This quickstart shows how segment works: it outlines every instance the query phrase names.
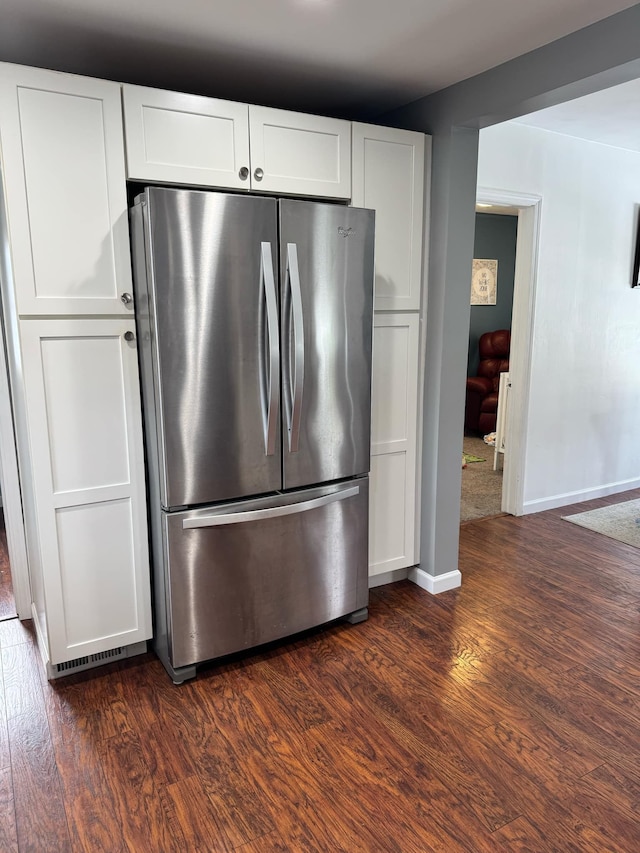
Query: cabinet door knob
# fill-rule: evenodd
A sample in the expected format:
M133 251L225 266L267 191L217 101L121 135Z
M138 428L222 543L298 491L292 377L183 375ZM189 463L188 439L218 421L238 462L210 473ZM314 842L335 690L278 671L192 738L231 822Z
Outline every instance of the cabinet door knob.
M241 180L245 180L247 179L249 175L249 170L247 166L240 168L239 173L238 173Z
M133 298L131 294L127 292L123 292L120 297L123 304L127 305L131 304Z
M256 168L254 172L254 176L255 180L260 181L263 179L264 173L262 168Z
M135 336L133 332L131 331L126 331L124 334L124 340L128 342L131 342L135 340Z

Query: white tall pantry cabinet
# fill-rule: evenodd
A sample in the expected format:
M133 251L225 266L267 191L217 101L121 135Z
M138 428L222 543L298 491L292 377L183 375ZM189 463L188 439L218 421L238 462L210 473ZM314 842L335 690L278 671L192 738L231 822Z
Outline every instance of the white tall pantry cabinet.
M375 298L372 394L372 431L370 501L370 540L369 571L374 583L392 579L389 573L409 568L418 562L417 533L418 483L418 433L421 378L420 371L420 325L422 305L423 248L426 234L424 188L430 154L430 139L419 133L356 123L352 126L353 153L352 162L353 189L352 204L376 210Z
M137 650L151 635L150 593L142 430L130 265L120 88L118 84L12 65L0 65L0 140L12 283L3 282L3 306L12 347L11 370L28 544L34 618L42 651L52 676L58 674L69 661Z

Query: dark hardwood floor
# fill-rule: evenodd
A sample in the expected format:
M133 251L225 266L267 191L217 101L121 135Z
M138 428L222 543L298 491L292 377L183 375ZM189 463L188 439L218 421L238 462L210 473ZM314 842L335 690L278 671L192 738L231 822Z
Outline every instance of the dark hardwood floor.
M0 851L239 851L245 853L336 851L429 851L483 853L505 851L596 853L640 850L640 551L561 520L568 508L519 519L505 516L464 524L461 531L462 588L434 598L406 581L371 591L370 621L354 627L339 624L221 666L212 666L183 687L174 687L152 654L48 684L29 627L14 620L0 623L3 688L0 705ZM576 506L576 511L640 496L640 491Z

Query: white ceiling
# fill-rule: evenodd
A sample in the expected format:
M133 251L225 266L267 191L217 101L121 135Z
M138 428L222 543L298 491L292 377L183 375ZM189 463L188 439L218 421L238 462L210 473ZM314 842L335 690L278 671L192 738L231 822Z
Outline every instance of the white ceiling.
M529 115L516 120L518 122L562 134L640 152L640 79L632 81L556 106Z
M0 0L0 59L10 61L284 107L346 115L353 118L380 113L460 81L633 5L629 0L539 0L529 3L507 0L209 0Z

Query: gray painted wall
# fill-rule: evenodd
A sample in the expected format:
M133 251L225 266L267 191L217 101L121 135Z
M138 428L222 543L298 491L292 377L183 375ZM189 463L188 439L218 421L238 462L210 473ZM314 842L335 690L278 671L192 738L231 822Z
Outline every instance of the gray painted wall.
M478 139L478 130L453 127L433 134L433 161L439 166L432 169L428 305L426 321L426 349L424 381L422 492L420 514L420 567L429 574L440 575L458 571L461 470L460 460L462 451L469 320L471 265L474 234ZM450 288L443 285L450 274L454 283ZM455 234L455 242L448 238Z
M499 214L476 213L475 224L474 258L493 259L498 260L497 293L496 305L471 305L470 311L469 347L467 375L476 376L479 359L478 352L478 341L483 332L511 328L517 231L518 217Z
M412 103L401 109L386 113L377 119L381 123L431 133L437 128L453 125L483 128L640 77L640 3L630 8L523 55Z
M469 286L473 254L475 201L477 180L478 128L489 126L620 83L640 77L640 3L629 9L497 67L416 102L401 110L379 116L377 122L433 134L430 253L427 298L427 333L423 409L422 494L420 528L421 543L420 568L435 577L458 570L461 471L460 466L470 311Z

